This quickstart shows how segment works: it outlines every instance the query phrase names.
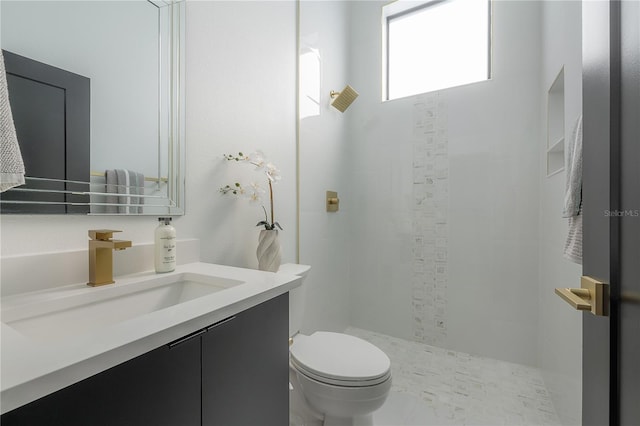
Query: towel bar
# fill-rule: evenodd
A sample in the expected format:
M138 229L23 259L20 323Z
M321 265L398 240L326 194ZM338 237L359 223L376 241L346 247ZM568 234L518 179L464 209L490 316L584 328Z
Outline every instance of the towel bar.
M154 177L145 177L144 179L145 181L156 182L168 182L168 178L166 177L162 177L158 178ZM105 177L105 172L103 172L91 171L90 174L91 176L100 177Z

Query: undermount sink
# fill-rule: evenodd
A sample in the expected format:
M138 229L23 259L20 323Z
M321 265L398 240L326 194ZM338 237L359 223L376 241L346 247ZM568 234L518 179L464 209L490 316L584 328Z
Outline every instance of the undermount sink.
M242 284L243 281L189 272L153 277L120 285L116 284L97 288L80 288L58 297L32 301L18 306L2 306L2 322L25 336L36 340L45 341L59 340L69 336L81 334L176 306Z

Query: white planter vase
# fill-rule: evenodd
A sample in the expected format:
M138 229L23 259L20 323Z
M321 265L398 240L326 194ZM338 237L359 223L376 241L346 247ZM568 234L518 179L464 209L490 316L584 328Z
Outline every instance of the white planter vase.
M281 251L278 236L278 230L265 230L260 231L257 250L256 252L258 261L258 269L264 271L277 272L281 263Z

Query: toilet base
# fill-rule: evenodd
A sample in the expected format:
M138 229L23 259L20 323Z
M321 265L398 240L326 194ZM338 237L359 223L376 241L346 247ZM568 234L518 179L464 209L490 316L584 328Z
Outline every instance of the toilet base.
M353 417L349 418L345 418L330 416L325 416L323 426L373 426L373 414L368 414L366 415Z
M376 386L366 390L362 388L344 388L318 382L299 373L290 364L290 426L373 426L373 414L385 401L391 386L391 378Z

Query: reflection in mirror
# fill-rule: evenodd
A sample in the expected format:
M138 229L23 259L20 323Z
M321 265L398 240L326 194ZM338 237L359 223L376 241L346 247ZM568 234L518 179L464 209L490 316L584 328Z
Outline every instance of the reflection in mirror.
M182 214L184 191L184 99L183 82L184 2L127 1L1 1L1 47L6 53L9 94L27 174L27 185L2 194L2 212L29 213L150 214ZM87 93L81 95L90 103L87 109L69 109L65 90L50 82L51 76L61 74L87 83ZM59 89L49 109L37 111L29 105L42 104L51 87ZM24 81L46 88L24 91ZM52 149L50 141L56 138L63 149ZM71 149L68 138L79 139ZM66 129L79 129L75 135Z
M299 102L299 119L320 115L320 106L321 98L320 94L321 86L321 61L320 54L318 49L303 47L300 54L299 61L299 65L300 69L299 74L300 97Z

